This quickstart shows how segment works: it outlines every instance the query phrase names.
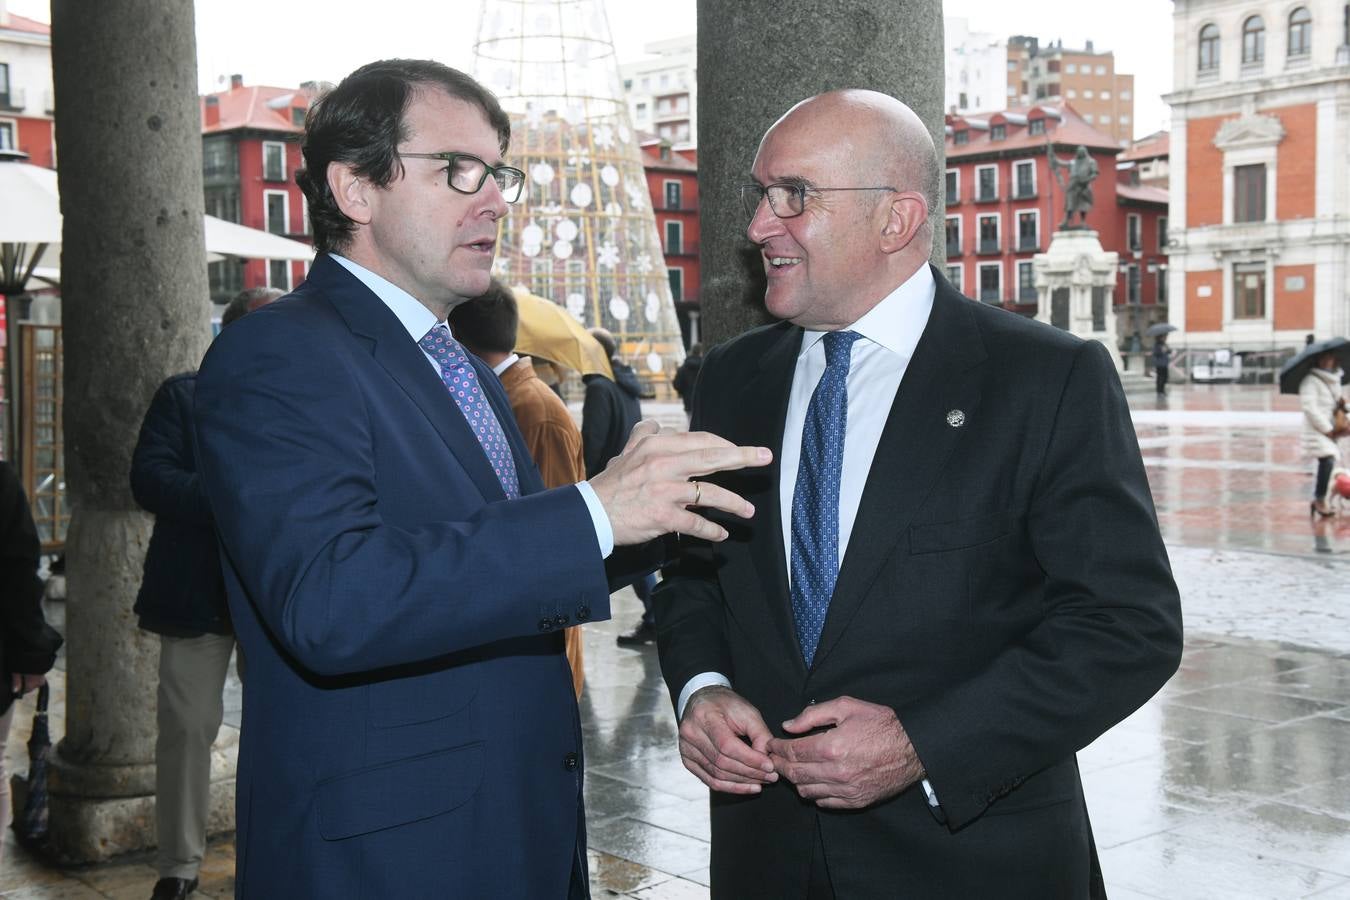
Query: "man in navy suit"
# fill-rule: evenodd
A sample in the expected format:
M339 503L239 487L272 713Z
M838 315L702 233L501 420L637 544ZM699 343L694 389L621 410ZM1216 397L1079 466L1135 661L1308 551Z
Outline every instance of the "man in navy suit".
M617 547L635 547L627 580L652 568L648 543L669 531L721 540L727 532L688 508L701 507L746 517L753 508L731 492L693 479L727 467L765 464L769 453L706 435L663 433L648 422L607 470L578 485L544 490L498 381L481 361L466 355L444 325L448 309L487 290L499 220L522 189L524 173L503 164L510 123L491 93L461 73L433 62L393 60L363 66L316 103L307 117L299 182L306 195L319 256L300 289L222 332L202 365L195 398L202 475L217 524L232 619L248 665L238 772L236 895L245 898L583 898L587 896L580 726L561 634L569 624L607 618Z

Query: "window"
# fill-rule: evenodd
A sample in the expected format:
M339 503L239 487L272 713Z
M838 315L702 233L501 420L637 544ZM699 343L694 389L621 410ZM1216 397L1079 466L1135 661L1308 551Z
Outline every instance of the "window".
M1003 141L1006 137L1006 125L1002 124L996 124L991 127L990 132L990 137L991 141Z
M1077 99L1077 91L1074 89L1069 89L1065 92L1068 99Z
M947 205L957 205L960 201L960 174L958 170L952 170L950 169L946 171L946 197L945 201Z
M1307 56L1310 52L1311 34L1311 15L1306 7L1299 7L1290 14L1288 28L1288 57L1295 57Z
M1261 319L1265 317L1265 267L1264 263L1234 265L1234 319Z
M1015 188L1015 197L1020 198L1034 197L1036 193L1035 174L1035 163L1029 160L1019 161L1014 164Z
M683 288L684 272L682 268L676 267L672 267L667 269L670 290L673 302L683 302Z
M967 95L965 92L960 92L959 95L958 104L959 108L964 109L969 107Z
M288 219L288 194L283 191L265 191L266 219L266 230L274 234L286 234Z
M1111 123L1112 119L1110 115L1101 115L1099 119L1099 123L1104 125L1108 125Z
M1017 249L1020 252L1039 250L1039 212L1034 210L1019 212L1017 216L1018 228L1018 238Z
M1158 251L1165 252L1167 248L1167 237L1168 219L1165 215L1158 219L1157 229L1158 231Z
M1017 71L1018 66L1016 60L1011 60L1007 62L1007 70L1011 72Z
M0 63L0 106L10 106L9 64L5 63Z
M953 136L953 141L954 145L963 145L968 143L969 136L968 131L963 129L961 130L954 131Z
M1266 218L1266 168L1264 164L1236 166L1233 171L1234 182L1233 189L1233 222L1263 222Z
M1107 100L1111 99L1111 92L1108 90L1102 90L1099 95L1099 98L1103 100Z
M1129 124L1130 120L1130 115L1121 115L1118 120L1120 124L1125 125Z
M9 121L0 121L0 150L12 150L16 149L15 138L15 126L13 122Z
M1017 263L1018 287L1017 299L1020 303L1035 302L1037 298L1037 293L1034 281L1034 267L1032 261L1021 261Z
M1094 99L1094 92L1090 89L1085 89L1083 92L1083 99Z
M1138 252L1142 250L1141 231L1141 218L1139 214L1133 213L1129 213L1126 218L1127 230L1126 241L1128 251Z
M1046 68L1047 73L1052 72L1059 72L1061 69L1061 64L1059 60L1048 60Z
M959 292L963 291L962 284L962 280L963 270L961 265L948 265L946 269L947 278L951 285Z
M268 260L268 286L286 291L291 290L291 263L286 260Z
M1091 114L1084 114L1082 118L1085 122L1089 124L1093 124L1094 120L1094 116Z
M1106 74L1106 69L1105 65L1098 64L1095 68L1095 75L1101 76Z
M1218 71L1220 56L1219 28L1211 23L1202 27L1199 36L1199 47L1198 70L1202 72Z
M1140 265L1132 263L1127 266L1126 277L1126 300L1128 304L1137 305L1141 302L1140 290L1141 286L1141 280Z
M1067 63L1064 68L1065 74L1076 74L1077 70L1077 65L1074 63Z
M988 201L998 199L998 185L997 168L993 166L985 166L976 168L977 180L977 201Z
M264 141L262 145L263 159L263 178L267 181L286 181L285 158L285 146L282 142Z
M1030 136L1045 135L1045 119L1034 119L1029 122L1028 129Z
M1265 31L1263 21L1259 15L1249 17L1244 23L1242 30L1242 53L1241 60L1243 65L1255 65L1263 62L1265 53Z
M1001 303L1001 263L996 263L979 265L979 301L996 304Z
M681 208L682 204L682 186L680 182L675 180L667 180L664 182L665 208L668 210L677 210Z
M1000 253L999 238L999 215L993 215L983 215L978 217L978 252L981 254Z
M946 220L946 256L951 259L962 256L961 231L961 220L959 216L948 216Z
M1011 85L1007 87L1007 96L1010 98L1015 98L1017 95L1017 91L1015 87Z
M1125 101L1129 101L1131 98L1131 92L1128 90L1123 90L1119 92L1119 96L1120 100Z
M683 253L683 242L682 238L683 224L678 221L667 221L664 228L665 232L665 253L669 255L679 255Z
M635 116L638 121L646 121L648 116L648 104L644 102L642 103L637 103L635 107Z
M1166 267L1159 267L1155 281L1156 301L1158 305L1166 305L1168 301L1167 282L1167 272Z

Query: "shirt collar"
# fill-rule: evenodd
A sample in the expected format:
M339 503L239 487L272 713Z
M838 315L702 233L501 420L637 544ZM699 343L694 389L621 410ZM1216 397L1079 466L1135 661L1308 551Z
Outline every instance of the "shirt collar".
M505 359L493 368L494 373L500 378L504 373L518 362L521 358L519 355L513 352Z
M419 301L406 291L372 271L338 254L330 253L331 258L346 269L372 291L394 314L415 342L420 341L438 322L435 316Z
M934 300L936 287L930 267L926 263L905 281L846 329L854 332L894 354L907 359L912 356L928 320ZM828 332L805 330L799 354L805 354Z

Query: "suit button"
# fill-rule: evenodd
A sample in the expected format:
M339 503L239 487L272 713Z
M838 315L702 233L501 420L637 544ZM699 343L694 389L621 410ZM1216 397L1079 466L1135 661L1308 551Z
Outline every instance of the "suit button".
M553 622L548 618L543 618L538 622L538 627L541 632L549 632L553 627Z
M564 614L559 614L553 619L554 624L559 627L563 627L567 625L570 620L568 616Z
M574 752L568 752L563 759L563 766L566 771L574 771L577 769L579 762L578 754Z
M576 617L579 622L588 620L591 614L591 609L587 606L581 606L576 612Z

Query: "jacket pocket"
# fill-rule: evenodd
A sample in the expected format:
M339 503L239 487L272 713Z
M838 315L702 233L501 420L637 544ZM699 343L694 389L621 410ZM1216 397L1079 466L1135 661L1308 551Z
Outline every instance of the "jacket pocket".
M324 780L317 785L317 803L320 835L327 840L339 840L419 821L451 811L471 798L479 786L483 768L483 744L476 743L366 769Z
M372 727L385 728L423 723L451 716L466 707L476 696L479 686L479 666L468 663L410 677L396 678L372 684L368 686L369 720Z
M954 521L921 525L912 525L909 530L910 554L934 553L971 547L991 542L1007 534L1012 530L1016 518L1011 512L996 512Z

